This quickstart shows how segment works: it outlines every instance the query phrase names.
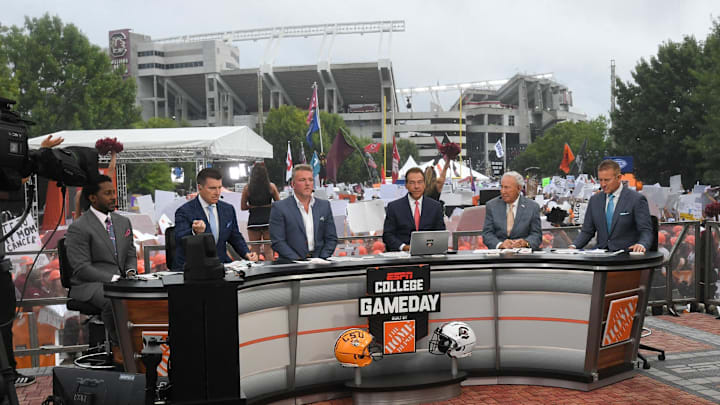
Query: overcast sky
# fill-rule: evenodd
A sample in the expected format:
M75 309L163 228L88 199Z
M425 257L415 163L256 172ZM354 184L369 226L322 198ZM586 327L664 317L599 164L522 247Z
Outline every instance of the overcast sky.
M389 56L393 63L397 88L509 78L516 73L554 73L557 81L568 86L574 97L574 110L594 117L609 112L610 59L616 59L616 74L624 80L631 80L631 72L639 59L656 54L658 45L666 40L679 41L687 34L703 40L709 33L713 18L720 16L720 0L607 0L461 1L457 0L429 1L366 0L358 1L300 1L138 0L113 1L99 0L25 0L5 2L0 8L0 25L22 25L25 16L38 17L47 12L79 27L95 45L107 47L108 30L126 28L156 38L179 35L291 25L389 20L405 20L407 31L393 34L391 49L378 53L379 34L336 37L330 62L366 62ZM285 39L279 44L275 66L317 63L321 40L317 39ZM265 43L239 43L242 67L257 67L264 51ZM427 99L417 98L415 110L428 110ZM457 94L444 94L442 98L446 109Z

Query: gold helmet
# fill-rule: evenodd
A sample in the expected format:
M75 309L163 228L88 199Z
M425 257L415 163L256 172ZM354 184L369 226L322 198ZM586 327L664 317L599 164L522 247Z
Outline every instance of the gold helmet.
M340 334L336 341L334 350L336 359L345 367L364 367L370 364L374 358L381 357L382 352L372 335L367 330L356 328L346 330Z

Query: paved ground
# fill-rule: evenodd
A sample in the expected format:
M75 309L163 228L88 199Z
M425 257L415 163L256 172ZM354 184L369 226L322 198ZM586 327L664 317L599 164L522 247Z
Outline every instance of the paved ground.
M583 392L565 389L530 386L485 386L463 387L461 396L442 403L447 404L597 404L705 404L720 403L720 321L710 314L686 313L679 317L666 316L646 317L645 326L653 329L653 335L643 338L642 344L660 347L666 349L666 361L659 361L654 353L646 352L652 368L631 379L590 392ZM38 375L38 384L17 389L20 404L39 405L52 391L51 371L47 368L22 371L30 375ZM324 405L351 405L351 398L318 403Z

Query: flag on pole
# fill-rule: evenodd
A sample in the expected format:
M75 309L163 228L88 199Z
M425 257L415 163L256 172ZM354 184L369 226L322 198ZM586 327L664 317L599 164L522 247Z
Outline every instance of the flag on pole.
M495 145L495 149L496 155L498 158L502 158L504 155L504 151L501 139L498 139L498 140Z
M317 87L315 84L313 87L313 94L310 102L309 111L306 122L309 126L308 130L306 134L306 139L311 148L313 147L312 136L313 132L320 131L320 126L318 106L317 93Z
M313 151L313 156L312 156L310 164L313 170L313 176L315 184L315 188L316 187L321 184L320 183L319 175L320 171L320 161L316 151Z
M583 168L584 158L585 152L587 145L587 137L586 137L580 150L577 156L576 155L575 163L578 169L578 174L582 174Z
M292 159L290 146L290 142L288 140L288 147L286 159L286 174L285 176L286 182L290 181L292 177L292 173L293 163Z
M368 159L368 166L374 169L377 169L377 165L374 160L371 154L366 152L366 156Z
M393 140L392 163L392 182L394 185L397 181L399 174L399 168L400 156L397 148L396 139L393 135Z
M380 151L381 143L371 143L364 147L364 151L367 152L372 153L376 153Z
M353 152L353 148L349 145L340 131L338 131L327 157L327 163L326 167L327 175L327 179L334 181L337 181L337 173L340 166L345 159Z
M565 142L562 161L559 167L564 173L568 174L570 170L570 165L572 161L574 161L575 158L568 144L566 143Z
M301 143L301 151L300 163L305 164L307 164L307 162L306 158L303 144Z
M471 162L471 158L468 158L468 168L470 172L471 191L476 192L476 188L474 179L473 174L472 166Z

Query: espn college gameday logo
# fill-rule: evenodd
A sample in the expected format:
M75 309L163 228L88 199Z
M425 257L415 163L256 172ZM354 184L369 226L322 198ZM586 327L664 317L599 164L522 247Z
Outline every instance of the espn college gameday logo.
M428 265L417 266L403 266L379 268L369 268L367 272L367 290L368 296L359 298L359 315L368 318L370 332L383 347L384 354L410 353L415 351L415 342L428 334L428 312L440 312L440 293L430 291L430 269Z

